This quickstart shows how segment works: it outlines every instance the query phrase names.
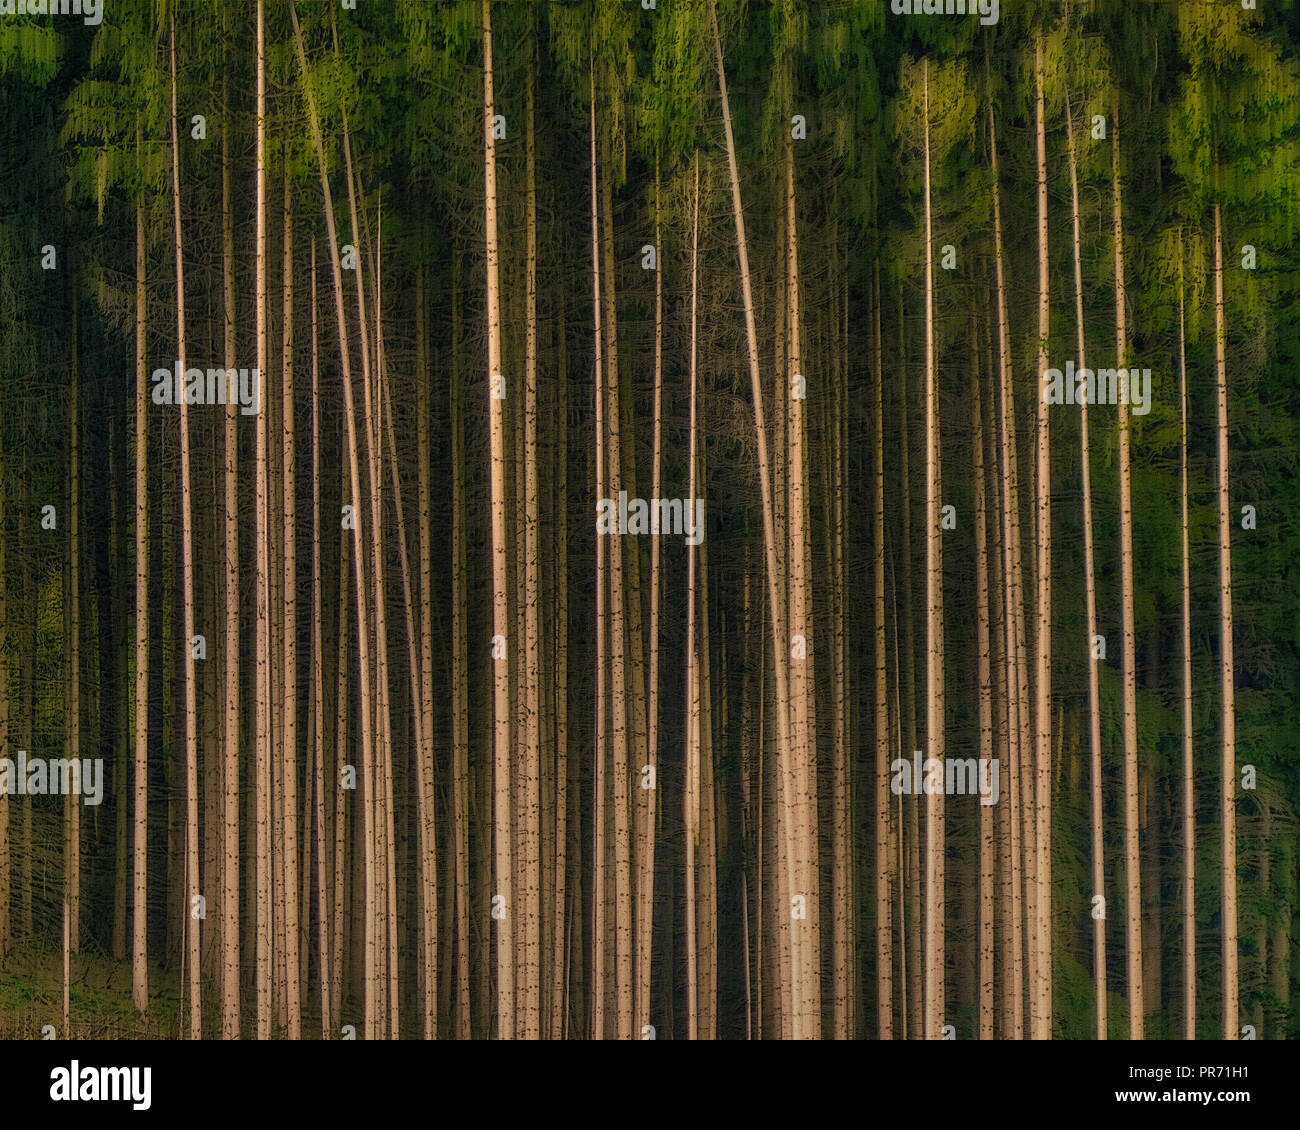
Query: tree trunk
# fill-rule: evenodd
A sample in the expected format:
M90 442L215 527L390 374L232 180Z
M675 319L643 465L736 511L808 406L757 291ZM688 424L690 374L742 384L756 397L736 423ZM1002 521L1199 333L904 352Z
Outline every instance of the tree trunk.
M876 846L875 861L877 1033L879 1039L893 1039L891 883L889 775L890 748L885 609L885 537L883 363L880 271L877 265L874 275L875 378L873 391L875 424L873 460L874 499L873 512L873 556L875 683L875 818Z
M1220 603L1222 723L1223 736L1221 781L1222 853L1223 984L1224 988L1223 1039L1239 1039L1238 988L1236 837L1235 694L1230 535L1226 350L1221 211L1217 201L1214 207L1215 233L1215 340L1217 411L1218 544Z
M508 633L510 619L508 607L504 427L502 400L490 389L492 543L494 604L493 633L502 648L499 658L494 654L494 744L495 895L504 899L504 915L496 920L497 972L497 1036L501 1039L515 1038L515 975L512 938L513 886L510 837L514 826L511 809L511 777L512 737ZM493 134L494 112L490 0L483 0L485 205L489 386L502 376L501 390L504 396L505 380L502 369L500 294L498 257L496 161Z
M934 298L927 59L924 65L924 176L926 252L926 465L927 749L926 754L943 766L945 757L944 688L944 643L942 585L942 532L939 525L941 489ZM945 822L943 793L928 793L925 893L925 1039L940 1039L945 1021L944 947L945 903Z
M1121 530L1120 562L1121 572L1123 699L1126 892L1126 937L1130 1039L1143 1040L1145 1027L1142 958L1141 889L1139 847L1135 640L1130 469L1130 434L1128 406L1122 400L1118 408L1119 432L1118 456ZM1123 259L1118 94L1113 105L1113 202L1117 367L1125 366L1128 353Z
M1105 893L1101 759L1101 722L1097 664L1102 661L1093 653L1097 634L1097 622L1088 413L1088 406L1085 398L1080 400L1080 449L1084 534L1086 621L1091 797L1091 863L1092 899L1102 898L1102 904L1090 907L1093 926L1093 972L1095 991L1096 1039L1108 1039L1108 1003L1106 970ZM1078 370L1086 367L1083 301L1082 262L1076 150L1068 91L1065 98L1071 191Z
M1181 576L1183 770L1182 780L1183 838L1183 974L1184 1038L1193 1041L1196 1037L1195 877L1195 808L1193 742L1190 567L1187 444L1187 392L1183 260L1182 236L1179 232L1179 345Z
M136 395L135 416L136 553L135 636L136 671L134 703L133 842L132 937L132 978L134 1007L141 1015L147 1010L148 998L146 890L147 886L147 829L149 638L148 605L149 546L148 539L148 436L147 417L149 397L145 355L147 346L147 304L144 200L142 190L136 197ZM142 131L138 118L136 125L137 162L141 161Z
M1037 981L1035 989L1037 1019L1036 1039L1052 1038L1051 851L1051 492L1049 407L1040 385L1037 396L1036 551L1037 603L1035 702L1036 740L1035 750L1036 768L1035 834L1036 842ZM1044 374L1049 366L1048 351L1050 327L1046 144L1045 140L1043 35L1040 27L1036 37L1035 87L1036 91L1037 194L1039 291L1038 312L1038 374Z

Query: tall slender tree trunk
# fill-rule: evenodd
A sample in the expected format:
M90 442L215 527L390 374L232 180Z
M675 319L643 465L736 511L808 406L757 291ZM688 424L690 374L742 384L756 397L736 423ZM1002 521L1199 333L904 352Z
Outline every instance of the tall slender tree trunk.
M813 669L814 644L809 619L812 602L808 528L808 502L804 453L806 388L801 347L797 231L792 141L788 136L785 143L786 253L786 280L789 324L786 385L787 425L788 558L790 665L791 726L796 779L796 807L798 887L805 900L806 919L793 919L801 936L804 1036L820 1038L819 864L817 846L817 808L816 741L813 723L814 676Z
M238 406L232 397L224 413L224 457L223 461L225 626L223 743L222 794L222 1034L224 1039L240 1038L239 806L240 694L240 623L238 478ZM222 78L222 237L224 353L226 369L234 370L236 363L236 326L233 201L231 184L230 117L227 82Z
M493 565L493 629L495 640L503 644L499 658L493 658L494 708L494 771L495 895L504 899L505 915L496 920L497 974L497 1036L506 1040L515 1036L515 974L513 952L513 906L511 780L512 739L508 632L510 619L508 606L503 399L506 385L502 364L496 171L490 0L483 0L485 207L489 386L501 378L501 398L490 387L492 545Z
M902 624L900 633L895 609L896 633L895 652L899 645L899 634L908 662L896 676L902 698L899 731L900 757L909 758L918 750L916 735L916 661L912 574L913 544L911 455L908 421L911 409L910 380L907 370L906 331L902 285L898 289L899 366L904 378L899 382L900 480L902 499L902 535L900 539L904 575ZM900 794L898 816L900 855L900 1017L903 1039L916 1038L922 1029L922 994L920 886L920 825L918 804L908 804L905 812ZM904 887L910 887L916 894L910 899L904 899ZM893 576L895 591L897 587L897 567ZM909 950L914 956L909 966L907 957Z
M9 724L10 724L8 640L6 548L9 538L6 522L5 474L6 470L3 436L3 427L0 427L0 749L5 757L9 757L11 752ZM0 959L8 958L13 942L12 919L12 895L13 855L10 842L10 810L9 793L7 789L0 797ZM0 409L4 402L0 398Z
M571 897L567 871L570 856L569 839L580 821L569 819L568 807L571 797L576 798L579 789L569 781L576 759L571 763L568 752L568 653L567 488L568 450L567 446L568 378L564 294L559 292L558 348L554 546L555 641L553 665L555 766L555 868L554 947L551 1018L551 1037L558 1040L566 1037L569 1012L569 985L568 958L574 949L566 936L573 930L566 900Z
M317 296L318 282L316 242L314 237L311 244L311 283L310 302L312 334L312 642L313 668L312 695L314 788L315 794L315 834L318 965L322 1039L329 1040L333 1026L333 1004L331 991L332 947L330 909L331 890L327 831L326 782L329 777L325 768L325 657L323 644L322 573L321 553L322 539L320 492L320 432L319 337ZM345 595L345 587L340 585L340 605ZM332 788L339 792L339 781L335 777Z
M424 267L421 263L416 270L416 318L417 360L419 556L420 582L420 676L421 734L426 748L420 751L420 792L418 816L421 834L421 886L423 970L425 997L424 1024L425 1039L435 1037L437 1025L436 967L437 957L437 889L434 853L436 849L435 800L433 785L433 644L432 501L430 478L431 441L429 431L430 409L430 379L427 340L427 316Z
M1108 1004L1106 966L1105 894L1101 760L1101 725L1098 666L1100 660L1094 653L1097 630L1096 590L1090 461L1088 405L1085 398L1080 399L1080 458L1083 507L1086 622L1091 800L1091 864L1092 898L1102 897L1101 905L1093 904L1090 912L1093 925L1093 966L1097 1040L1108 1038ZM1076 149L1068 90L1066 96L1066 116L1071 192L1078 370L1086 368L1080 218Z
M995 755L993 724L993 684L990 660L990 608L983 423L979 382L978 345L973 308L969 320L972 355L970 400L973 414L973 455L977 610L978 719L980 739L980 756L987 765ZM979 798L979 902L977 947L980 1039L992 1039L994 1034L994 835L992 809Z
M696 615L697 554L695 545L687 548L686 688L686 779L684 792L686 841L685 859L687 985L688 1035L691 1040L699 1039L699 975L697 895L696 888L696 856L699 846L701 776L700 771L700 687L697 658ZM690 381L690 422L688 456L688 501L692 506L696 491L697 404L698 223L699 211L699 156L697 151L695 157L692 233L691 317L689 367Z
M1126 894L1126 937L1130 1038L1136 1040L1143 1039L1145 1030L1139 850L1139 834L1136 687L1130 452L1130 421L1125 397L1118 406L1119 436L1118 456L1121 532L1120 546L1122 633ZM1128 349L1123 258L1119 110L1117 93L1113 105L1113 208L1117 367L1126 366Z
M1024 1006L1022 948L1025 903L1022 888L1021 772L1029 747L1026 717L1028 697L1021 601L1017 467L1010 340L995 123L991 94L989 112L993 199L999 366L999 413L1004 601L1007 727L1010 764L1009 801L1011 897L1011 948L1014 956L1009 965L1013 1002L1011 1038L1023 1039Z
M148 1003L147 941L147 790L148 772L149 608L148 477L148 378L146 370L147 326L147 302L144 200L142 189L136 197L136 295L135 514L136 589L135 596L135 644L136 666L134 705L132 938L132 979L134 1008L143 1015ZM142 130L138 118L136 124L136 162L141 162Z
M469 739L467 613L468 587L466 560L467 521L464 461L464 423L460 320L459 253L453 252L452 277L452 340L450 408L451 454L453 469L452 500L453 545L452 550L452 640L453 696L452 718L453 758L452 781L456 900L457 1036L461 1039L471 1038L469 963L470 880L469 875Z
M699 805L698 874L696 886L698 966L699 1037L710 1041L717 1038L718 988L717 965L717 890L718 846L714 757L710 632L709 627L707 538L694 547L698 555L696 586L698 629L696 652L696 678L700 705L698 723L699 780L698 801ZM701 443L698 452L697 485L707 482L706 453Z
M1186 371L1184 261L1181 229L1179 235L1179 338L1181 581L1183 768L1182 779L1183 857L1183 973L1184 1039L1196 1039L1195 860L1195 799L1194 786L1190 575L1187 434L1187 376Z
M927 757L943 766L945 750L944 697L944 644L940 507L941 477L940 468L936 342L935 338L928 79L928 59L924 64L924 175L926 259L926 465L927 747ZM945 938L945 821L943 792L928 793L925 898L925 1039L941 1039L945 1014Z
M1222 744L1221 807L1223 835L1221 875L1223 935L1223 1038L1231 1040L1239 1039L1238 988L1236 837L1235 694L1233 622L1231 575L1226 348L1221 209L1217 201L1214 206L1215 242L1214 291L1217 412L1217 460L1218 534L1221 644Z
M256 242L255 263L256 359L261 385L256 425L256 517L255 670L254 694L257 714L255 747L256 785L256 923L255 927L257 1018L257 1039L270 1037L271 981L270 923L271 915L271 776L270 705L273 692L270 667L270 583L267 445L266 415L269 408L266 379L268 359L266 189L267 168L265 78L264 0L258 0L256 37L257 73L256 140Z
M297 743L298 717L297 671L297 607L296 506L294 401L293 218L288 165L284 174L283 303L282 340L282 417L280 430L282 447L283 591L282 787L283 791L283 896L286 982L285 987L289 1039L301 1038L301 998L299 946Z
M794 836L794 796L796 784L790 728L789 656L782 627L785 611L780 595L778 553L774 522L772 478L764 413L757 332L735 144L732 129L720 35L717 24L716 5L711 1L710 8L729 165L745 313L748 351L763 511L765 556L771 616L773 655L777 687L776 706L778 758L781 764L783 821L786 858L786 906L782 914L790 915L791 938L789 974L782 974L792 987L792 1037L798 1040L815 1033L805 1031L801 1003L803 999L802 972L803 935L806 931L806 920L795 920L796 896L807 898L807 893L797 889Z
M1051 845L1051 486L1049 408L1040 383L1037 400L1036 457L1036 552L1037 604L1035 702L1036 741L1035 746L1036 773L1035 832L1037 853L1036 870L1036 930L1038 955L1036 995L1038 1024L1035 1039L1052 1038ZM1039 298L1038 303L1038 372L1041 378L1049 366L1048 354L1050 326L1046 143L1045 139L1043 34L1040 27L1036 37L1035 60Z
M637 792L637 876L636 995L634 1029L638 1034L650 1021L654 896L654 873L659 726L659 646L661 579L661 535L651 541L651 581L649 627L649 674L647 690L647 763L638 770L640 786ZM655 320L652 497L659 498L661 490L663 359L663 267L660 224L661 194L658 159L656 155L655 182ZM693 505L693 494L686 505Z
M540 1039L542 1028L541 779L540 694L541 653L539 614L539 527L538 461L537 226L533 65L530 51L528 83L526 89L526 273L524 425L523 441L525 510L524 517L524 636L526 695L524 747L522 875L519 883L524 908L521 927L525 935L525 957L523 970L522 1034L525 1039Z
M604 1039L606 996L606 925L608 906L606 883L606 809L609 705L607 699L607 559L610 551L606 537L598 533L596 539L596 668L594 810L592 989L592 1033L595 1040ZM605 439L604 351L600 253L596 106L593 65L590 78L591 196L590 200L595 368L595 478L597 499L607 497Z
M874 293L875 369L873 387L875 427L873 458L873 567L875 678L875 821L876 843L875 865L877 1034L879 1039L893 1039L891 880L893 862L890 855L891 827L889 793L890 744L885 611L885 514L883 370L883 348L881 326L882 297L879 264L874 271Z
M189 980L190 1036L193 1040L201 1037L201 999L199 973L200 939L198 910L195 901L199 896L198 815L198 771L196 674L194 649L195 599L191 481L191 444L186 397L180 397L180 412L182 542L186 797L186 869L184 914L187 925ZM182 228L181 219L175 36L174 13L170 25L170 67L172 154L172 191L176 262L178 367L183 374L186 370L186 341ZM78 929L74 903L73 924L74 937Z

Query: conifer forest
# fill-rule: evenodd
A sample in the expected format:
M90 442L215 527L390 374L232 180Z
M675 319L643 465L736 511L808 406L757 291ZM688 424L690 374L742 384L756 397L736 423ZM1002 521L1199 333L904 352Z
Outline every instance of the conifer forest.
M0 1039L644 1039L1273 1040L1297 1038L1300 805L1300 4L1271 0L0 0Z

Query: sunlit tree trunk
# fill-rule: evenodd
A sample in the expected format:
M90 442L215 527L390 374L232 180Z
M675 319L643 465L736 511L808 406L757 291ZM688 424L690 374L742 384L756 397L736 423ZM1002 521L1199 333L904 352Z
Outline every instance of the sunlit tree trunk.
M614 977L616 1032L619 1039L632 1038L633 992L633 900L631 864L632 840L629 812L630 755L634 747L632 698L635 681L631 668L630 591L633 568L630 554L625 565L625 541L622 532L608 538L609 582L609 624L612 761L611 765L614 893ZM605 434L609 497L617 499L621 490L635 486L624 476L622 395L619 376L615 291L613 272L613 207L609 177L601 182L600 205L604 221L601 237L604 352ZM601 132L601 168L608 166L608 138Z
M6 567L6 546L8 539L6 524L5 457L2 426L0 429L0 756L12 758L9 727L10 721L8 645L8 619L6 615L6 602L8 586ZM0 959L6 958L11 951L13 939L12 926L12 893L13 855L10 842L10 807L9 794L6 789L0 796ZM0 398L0 409L5 404Z
M568 955L573 952L567 935L571 926L566 899L571 897L568 875L570 829L580 821L569 822L568 808L570 797L578 792L569 783L571 768L568 750L568 651L567 488L568 449L567 445L568 379L564 295L559 294L555 501L553 590L555 599L553 669L555 768L555 889L550 1036L556 1040L566 1037L569 1011Z
M513 824L511 798L512 729L510 709L509 632L503 399L490 390L492 545L494 606L493 635L502 645L501 658L493 657L494 711L494 767L495 895L504 898L505 915L494 921L497 952L497 1037L511 1040L515 1034L515 975L513 951L513 885L511 847ZM495 141L493 137L494 110L490 0L483 0L485 201L488 344L488 374L490 387L501 375L501 392L506 386L502 363Z
M330 859L327 832L326 783L329 777L325 767L325 702L321 553L322 539L320 492L321 445L320 434L319 335L317 293L318 285L316 243L314 237L311 244L310 314L312 331L312 653L313 661L312 694L314 791L314 847L316 867L317 935L322 1039L330 1039L333 1023L333 1004L331 991L332 947L330 907ZM333 789L339 792L339 781L333 780ZM340 587L340 604L345 590Z
M593 893L592 994L592 1035L597 1041L604 1038L606 998L606 925L608 906L606 875L606 808L608 740L608 718L606 656L608 626L606 620L607 557L610 551L607 537L598 532L596 539L596 664ZM595 472L596 498L607 498L605 439L604 353L600 254L595 90L593 67L590 78L591 202L594 342L595 360Z
M430 478L430 378L427 341L427 318L424 269L422 264L417 268L416 293L418 484L420 606L423 611L420 620L420 734L424 748L420 750L418 770L421 859L421 909L425 1039L435 1037L437 1025L437 908L435 800L433 776L433 623L434 607L432 567L432 500Z
M1231 573L1226 354L1226 327L1223 284L1223 260L1221 210L1217 200L1214 207L1215 237L1214 294L1217 409L1217 473L1221 659L1222 727L1223 734L1221 786L1222 854L1223 984L1224 988L1223 1039L1239 1039L1238 999L1237 900L1236 852L1235 683Z
M764 543L771 618L776 693L777 747L781 767L786 873L786 902L782 914L793 915L796 895L807 896L796 887L794 832L794 795L796 787L790 729L789 656L783 630L784 602L780 599L778 553L773 514L773 495L760 370L757 333L735 145L732 128L723 57L715 4L710 6L730 174L745 311L747 340L764 522ZM794 1002L802 1002L802 932L791 919L791 949L789 981ZM793 1005L791 1037L798 1040L814 1033L805 1033L800 1003Z
M1119 433L1118 457L1121 531L1120 557L1121 575L1122 643L1126 891L1126 938L1130 1039L1143 1040L1145 1027L1139 853L1139 839L1135 637L1130 468L1130 424L1127 404L1122 401L1118 407ZM1113 104L1113 220L1116 316L1116 367L1126 366L1128 349L1123 255L1118 93Z
M788 347L785 394L787 407L786 462L788 509L787 545L789 638L791 642L790 685L797 838L798 891L804 896L806 918L792 920L801 942L804 1037L820 1037L819 864L817 846L817 813L816 744L813 717L814 677L813 673L814 639L808 615L812 604L805 457L805 391L801 345L800 291L792 141L788 136L785 143L786 257L786 288L788 307Z
M232 397L225 408L222 480L224 505L223 577L225 589L225 608L223 750L221 818L223 859L221 909L222 927L222 1038L237 1039L240 1033L239 828L240 671L240 609L238 524L238 405ZM222 128L222 247L224 364L232 372L236 364L236 325L233 204L231 181L230 128ZM230 122L228 87L223 78L223 122Z
M1183 771L1182 775L1183 859L1183 939L1183 973L1184 1039L1196 1039L1195 862L1195 800L1194 789L1190 567L1187 444L1187 379L1186 368L1184 262L1181 230L1179 236L1179 342L1181 582Z
M1029 747L1025 715L1028 700L1020 582L1017 470L1008 309L994 111L990 97L989 113L997 303L999 372L1000 483L1003 551L1007 729L1010 755L1008 795L1011 887L1011 949L1014 956L1009 965L1013 1000L1011 1038L1023 1039L1024 1006L1022 953L1023 925L1029 909L1022 901L1022 845L1022 801L1021 772Z
M1036 828L1036 943L1038 952L1037 979L1034 991L1038 1003L1035 1039L1050 1039L1052 1032L1051 989L1052 950L1051 941L1051 698L1051 487L1049 407L1040 384L1037 389L1036 470L1036 538L1037 611L1035 692ZM1050 328L1046 143L1045 139L1043 35L1040 27L1036 36L1035 60L1039 298L1038 303L1038 374L1044 374L1049 366L1048 351Z
M283 899L288 1037L295 1040L301 1037L301 994L299 962L297 753L297 621L295 445L293 376L294 323L293 300L293 217L288 170L286 166L284 185L282 368L282 419L281 423L284 550L283 555L283 735L282 739L283 837Z
M184 911L187 928L187 954L189 976L190 1035L193 1040L201 1037L201 1002L199 972L200 945L199 920L195 899L200 895L198 865L198 771L196 670L193 644L195 587L193 555L193 530L191 484L191 443L186 396L180 397L180 405L183 614L186 792L186 871ZM186 341L182 231L180 194L174 13L170 30L170 61L172 160L171 166L177 290L178 368L183 374L186 370ZM75 945L78 922L74 888L72 927ZM75 549L73 598L75 603Z
M1091 898L1105 895L1101 762L1101 722L1097 664L1102 661L1093 654L1097 631L1096 589L1090 463L1088 408L1086 398L1080 401L1080 448L1084 535L1086 622L1091 800ZM1086 367L1080 222L1076 149L1068 91L1066 97L1066 117L1071 187L1076 329L1079 371ZM1097 1039L1104 1040L1108 1035L1108 1011L1105 916L1100 907L1090 909L1093 925L1093 964Z
M701 711L699 666L697 652L697 547L690 544L687 549L686 678L686 711L685 852L686 933L688 1034L691 1041L700 1038L699 1009L699 955L696 860L700 848L701 770ZM697 349L699 168L697 151L695 162L695 189L693 197L690 374L690 423L688 457L688 499L695 498L697 462Z
M649 676L647 690L647 763L650 779L645 779L646 766L637 767L637 876L636 993L634 1033L639 1035L643 1026L651 1023L650 1012L654 898L654 873L659 726L659 650L661 571L661 537L653 537L651 544L651 581L649 627ZM659 498L661 491L663 358L663 270L660 216L662 203L658 161L656 156L655 183L655 319L652 498Z

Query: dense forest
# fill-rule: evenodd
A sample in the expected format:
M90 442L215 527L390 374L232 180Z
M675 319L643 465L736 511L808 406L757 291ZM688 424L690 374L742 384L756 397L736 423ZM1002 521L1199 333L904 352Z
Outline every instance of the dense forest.
M0 0L0 1037L383 1038L1285 1039L1300 1036L1294 946L1300 799L1300 529L1295 522L1300 353L1300 11L1292 1L903 0Z

